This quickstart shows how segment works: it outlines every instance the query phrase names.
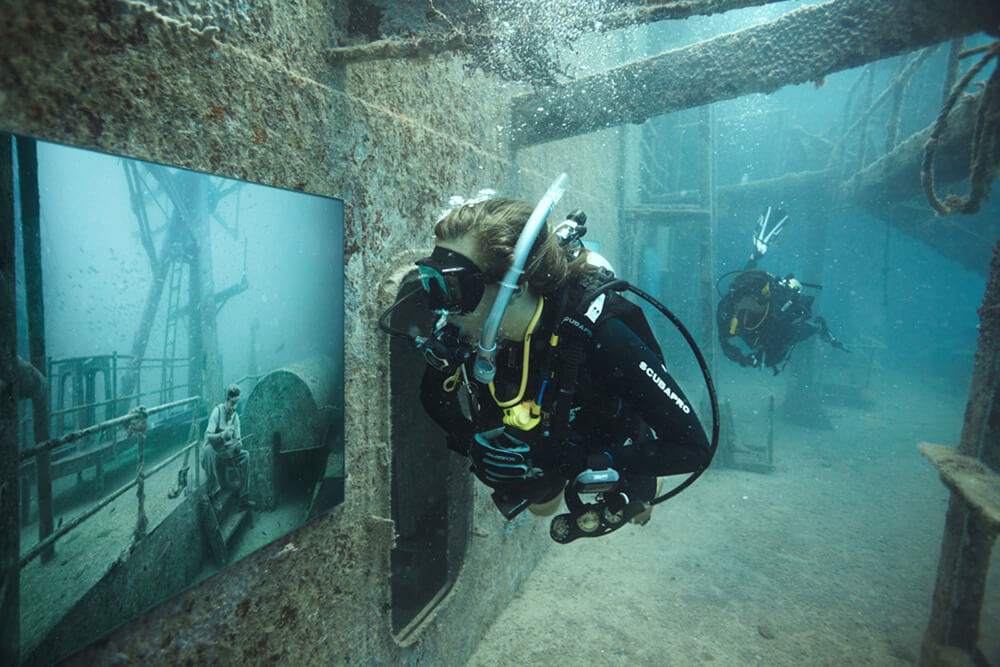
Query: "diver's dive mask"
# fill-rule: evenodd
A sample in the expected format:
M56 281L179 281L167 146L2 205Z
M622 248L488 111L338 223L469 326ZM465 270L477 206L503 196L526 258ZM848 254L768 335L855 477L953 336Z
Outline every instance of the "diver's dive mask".
M464 314L472 312L477 306L483 295L486 281L484 272L470 259L454 251L438 246L429 257L417 261L420 280L432 309L447 312L451 314Z
M411 284L418 280L416 276L408 279L402 288L403 295L383 313L378 322L379 328L390 335L408 341L421 351L427 364L436 370L451 374L476 353L476 346L462 342L461 329L448 322L446 313L440 312L430 334L422 334L417 322L407 322L405 330L392 326L391 321L396 309L412 299L429 293ZM426 305L419 311L427 314Z

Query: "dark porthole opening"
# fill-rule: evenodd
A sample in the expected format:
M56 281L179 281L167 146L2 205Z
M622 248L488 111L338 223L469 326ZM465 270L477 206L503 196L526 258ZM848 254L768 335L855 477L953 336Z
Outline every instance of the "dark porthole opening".
M419 389L425 361L409 341L393 337L390 343L390 442L392 454L391 510L396 532L396 545L391 554L391 583L392 629L398 642L407 643L415 636L422 623L438 606L452 586L465 553L468 536L472 486L467 461L446 448L444 431L426 415L420 402ZM407 331L416 326L426 335L434 319L421 292L408 299L394 311L390 321L392 328ZM397 297L419 287L419 283L404 283Z

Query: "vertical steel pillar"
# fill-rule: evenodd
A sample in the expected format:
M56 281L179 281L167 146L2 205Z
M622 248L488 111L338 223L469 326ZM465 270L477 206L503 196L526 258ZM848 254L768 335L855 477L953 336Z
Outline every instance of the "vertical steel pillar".
M197 272L193 269L189 275L191 285L199 284L200 300L191 303L193 315L191 319L197 321L197 327L200 333L200 358L193 358L191 363L203 371L201 387L193 387L192 391L199 392L206 408L217 400L222 401L223 379L217 324L211 236L210 212L208 205L205 177L198 174L189 174L183 191L190 193L190 201L194 202L188 224L197 244Z
M702 157L702 171L699 186L700 207L708 214L703 220L701 239L701 252L700 299L702 304L701 321L701 338L700 345L711 375L716 377L715 312L714 305L716 300L715 291L717 232L717 218L715 184L716 127L714 109L712 105L706 105L699 108L699 135L700 153Z
M12 135L0 133L0 629L0 664L19 665L20 625L19 551L20 547L19 514L19 462L17 416L17 388L14 381L16 360L16 316L13 167Z
M18 137L16 141L17 149L26 298L27 308L30 363L40 374L47 370L40 234L40 207L38 177L37 144L34 139ZM39 542L48 537L54 531L50 453L46 451L38 454L35 459L39 509ZM49 391L37 392L32 404L35 442L40 443L50 439L49 408L47 402ZM46 561L54 557L54 546L50 546L41 553L41 560Z

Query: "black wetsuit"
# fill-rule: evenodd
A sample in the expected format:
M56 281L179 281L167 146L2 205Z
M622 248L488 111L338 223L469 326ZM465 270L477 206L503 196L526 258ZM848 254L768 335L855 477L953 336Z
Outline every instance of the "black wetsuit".
M726 356L743 366L768 366L776 376L788 361L795 345L818 333L824 341L842 349L843 345L831 335L824 319L811 313L813 297L805 295L778 280L772 275L756 268L756 260L752 258L746 266L743 273L733 280L729 290L722 298L717 309L717 322L719 342ZM733 342L740 339L750 351L746 353Z
M701 471L711 460L708 439L689 401L663 365L662 356L640 309L614 292L608 292L597 320L585 317L587 303L569 310L560 327L553 299L546 299L541 322L533 336L528 379L523 401L538 398L550 334L558 328L560 336L559 350L550 366L556 375L546 386L540 403L552 415L567 406L552 405L552 398L559 396L560 376L568 375L562 366L575 337L584 354L572 397L571 417L564 438L543 437L544 424L529 431L519 431L517 436L532 443L531 462L545 471L543 478L524 483L513 491L537 503L555 496L567 481L583 469L599 461L645 489L645 500L652 496L656 477ZM464 415L457 394L468 390L461 386L450 392L442 388L447 375L428 367L421 386L422 403L431 417L447 431L449 447L466 454L474 435L502 425L502 412L486 388L472 381L480 411L471 420ZM502 401L516 395L521 382L522 344L509 344L497 351L496 397ZM565 319L585 324L583 334ZM471 361L466 370L472 378Z

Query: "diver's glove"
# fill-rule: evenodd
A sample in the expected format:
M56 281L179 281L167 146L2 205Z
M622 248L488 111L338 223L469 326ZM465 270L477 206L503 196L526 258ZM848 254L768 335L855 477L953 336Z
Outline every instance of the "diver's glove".
M744 356L740 364L745 367L751 367L756 368L761 365L761 359L759 355L755 352L749 354Z
M777 238L783 229L783 225L787 221L789 217L781 207L774 208L769 206L764 213L762 213L758 220L758 227L753 237L754 249L751 255L751 259L756 259L764 256L768 249L768 244Z
M484 483L491 485L521 482L541 477L543 473L541 469L533 466L530 458L531 450L530 444L510 434L505 426L492 430L479 433L475 435L469 451L473 471Z

